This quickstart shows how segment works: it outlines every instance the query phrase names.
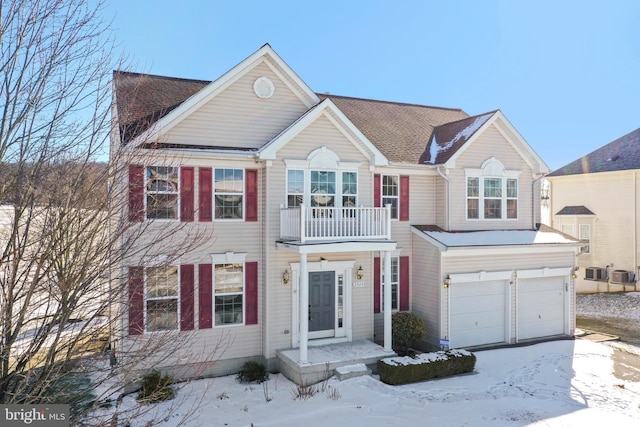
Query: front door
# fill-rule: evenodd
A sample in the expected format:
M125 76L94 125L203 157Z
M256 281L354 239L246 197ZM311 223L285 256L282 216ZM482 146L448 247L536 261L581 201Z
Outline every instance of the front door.
M317 338L334 336L335 332L335 308L336 304L335 299L335 271L323 271L319 272L309 272L309 338Z

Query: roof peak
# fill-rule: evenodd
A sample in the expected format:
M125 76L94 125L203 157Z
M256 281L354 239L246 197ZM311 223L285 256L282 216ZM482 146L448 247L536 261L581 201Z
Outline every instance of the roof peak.
M441 110L450 111L465 112L460 108L456 108L444 107L412 103L397 101L374 99L341 95L337 95L329 93L316 93L319 97L324 98L333 98L350 99L358 101L364 101L380 103L397 105L404 106L412 106L424 108L438 109Z

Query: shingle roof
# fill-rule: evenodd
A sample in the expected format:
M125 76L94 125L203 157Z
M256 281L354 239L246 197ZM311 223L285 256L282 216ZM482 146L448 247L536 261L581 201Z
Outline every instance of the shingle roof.
M640 128L631 132L596 150L554 171L547 176L558 176L627 170L640 169Z
M417 164L424 155L429 141L435 128L440 125L469 117L462 109L445 108L395 102L383 101L324 94L317 94L321 99L329 98L354 124L390 161L395 162Z
M113 73L115 93L115 100L117 108L121 141L127 142L142 133L158 120L167 114L187 99L208 85L211 81L194 80L130 72L117 70Z
M560 210L560 211L555 214L557 215L596 215L586 207L584 206L565 206L565 207Z
M439 135L455 135L477 122L479 117L488 118L487 115L470 117L462 109L437 107L324 94L317 94L322 99L329 98L390 161L411 164L424 163L430 158L429 145L435 130ZM211 82L120 71L114 71L114 83L121 139L126 142L134 138ZM447 150L443 150L436 161L450 157L474 132L459 140Z

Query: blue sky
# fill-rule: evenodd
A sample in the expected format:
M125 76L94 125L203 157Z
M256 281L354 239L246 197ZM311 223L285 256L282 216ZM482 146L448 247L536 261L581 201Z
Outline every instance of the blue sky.
M314 1L192 0L107 0L104 17L111 21L119 52L127 53L127 70L188 78L214 80L268 42L314 91L349 96L464 109L471 116L499 108L552 170L572 161L640 127L640 0L594 0L500 0L470 1L393 0L389 1L331 0Z

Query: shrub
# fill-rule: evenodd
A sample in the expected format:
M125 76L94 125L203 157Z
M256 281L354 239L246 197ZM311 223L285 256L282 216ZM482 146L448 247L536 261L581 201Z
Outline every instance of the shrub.
M427 380L434 378L440 378L463 373L472 372L475 366L476 358L474 354L465 350L450 350L431 353L420 354L416 358L406 357L397 357L381 359L378 363L378 370L381 381L391 385L396 385Z
M175 397L175 392L171 384L173 383L173 377L168 374L162 375L158 370L154 370L144 376L142 380L142 385L137 398L138 401L146 403L154 403L169 400Z
M252 382L261 383L268 380L269 375L264 366L264 365L254 361L249 361L244 364L242 369L237 375L236 379L242 383L250 383Z
M422 338L426 332L426 328L422 319L415 314L406 312L395 312L392 317L392 341L394 349L399 355L408 355L411 347L413 343Z

